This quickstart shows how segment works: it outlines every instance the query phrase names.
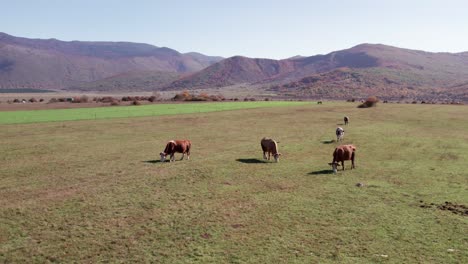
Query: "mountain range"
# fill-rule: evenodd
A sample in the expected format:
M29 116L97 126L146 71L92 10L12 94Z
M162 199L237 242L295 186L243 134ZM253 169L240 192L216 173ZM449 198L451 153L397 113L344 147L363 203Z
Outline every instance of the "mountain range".
M0 88L22 88L55 89L74 91L104 91L109 92L126 91L181 90L233 86L231 85L252 85L279 95L316 98L361 98L371 95L392 99L409 98L468 101L468 52L456 53L436 53L399 48L380 44L363 44L347 49L310 57L296 56L281 60L250 58L239 56L227 58L208 56L194 52L182 54L172 49L145 44L125 42L100 42L66 41L20 38L0 33Z
M147 44L124 42L93 42L73 41L67 42L54 39L31 39L16 37L0 32L0 88L41 88L70 90L74 87L92 87L92 82L103 80L113 77L120 79L126 74L132 78L143 79L143 83L154 85L151 80L156 79L156 87L162 83L167 84L176 79L182 74L198 71L222 59L221 57L206 56L198 53L192 53L182 54L169 48L152 46ZM106 87L102 89L114 90L120 87ZM161 76L164 78L151 78L150 75Z

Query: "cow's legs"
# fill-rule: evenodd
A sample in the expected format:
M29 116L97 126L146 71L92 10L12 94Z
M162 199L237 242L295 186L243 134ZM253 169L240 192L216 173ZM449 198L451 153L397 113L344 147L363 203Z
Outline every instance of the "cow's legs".
M341 161L342 165L343 171L345 170L344 161Z
M188 150L187 155L187 160L189 160L190 156L190 152Z
M182 160L183 160L185 156L185 153L182 153L181 161Z
M265 150L263 153L263 157L266 161L267 158Z
M175 161L175 155L173 152L170 157L170 162L173 161Z
M268 152L268 159L269 161L271 157L271 153L269 152Z
M351 160L352 164L352 169L355 168L354 159L355 161L355 154L353 151Z

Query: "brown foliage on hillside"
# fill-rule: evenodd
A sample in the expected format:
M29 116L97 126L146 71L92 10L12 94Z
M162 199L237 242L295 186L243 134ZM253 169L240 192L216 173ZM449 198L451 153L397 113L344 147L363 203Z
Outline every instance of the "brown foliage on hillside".
M172 99L174 101L223 101L227 99L224 96L220 95L210 95L204 92L197 95L195 94L191 94L187 91L183 91L182 93L179 93L175 95Z
M364 102L357 107L360 108L368 108L376 106L377 102L379 102L379 99L377 98L378 97L372 96L370 97Z

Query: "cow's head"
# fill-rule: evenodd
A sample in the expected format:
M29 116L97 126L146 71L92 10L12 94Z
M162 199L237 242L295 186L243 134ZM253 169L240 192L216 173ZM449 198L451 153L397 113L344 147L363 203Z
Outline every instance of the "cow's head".
M279 157L283 154L279 153L277 153L273 155L275 160L275 162L279 162Z
M337 167L341 165L337 162L331 162L333 163L329 163L327 164L331 165L334 173L337 173Z
M165 152L161 152L160 155L160 161L163 162L165 161L167 154Z

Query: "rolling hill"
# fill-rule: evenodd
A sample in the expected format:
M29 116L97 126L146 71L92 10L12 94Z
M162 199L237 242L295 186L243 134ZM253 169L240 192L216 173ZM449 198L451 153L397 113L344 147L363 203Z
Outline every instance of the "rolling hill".
M256 84L284 95L292 95L301 97L336 98L366 97L370 94L376 94L386 98L440 98L449 100L455 98L466 100L467 96L468 70L468 53L433 53L399 48L378 44L362 44L351 48L326 54L308 57L298 57L282 60L254 59L242 57L234 57L223 60L200 71L175 81L164 89L190 89L210 87L219 87L243 83Z
M73 41L67 42L54 39L31 39L16 37L0 32L0 88L39 88L66 89L82 85L83 82L92 82L115 76L119 78L122 74L140 72L158 72L154 77L161 76L161 72L184 73L198 71L222 59L218 57L211 57L196 53L182 54L169 48L152 46L147 44L124 42L93 42Z
M468 100L468 52L456 53L434 53L400 48L379 44L362 44L351 48L320 55L306 57L298 56L280 60L236 56L225 59L192 52L183 54L169 48L152 46L147 44L124 42L105 42L61 41L54 39L31 39L15 37L0 32L0 89L16 88L55 89L74 91L94 91L113 92L167 90L185 90L205 88L220 88L233 85L252 85L259 89L271 91L277 95L316 98L344 99L365 97L370 94L390 99L413 98L418 99Z

